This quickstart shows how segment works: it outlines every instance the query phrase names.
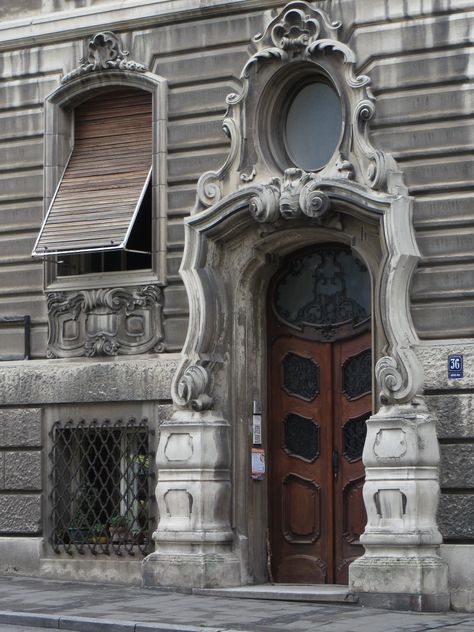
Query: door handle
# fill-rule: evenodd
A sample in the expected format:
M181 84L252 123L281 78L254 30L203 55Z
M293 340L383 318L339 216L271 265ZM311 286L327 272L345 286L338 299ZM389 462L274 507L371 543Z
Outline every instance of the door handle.
M333 449L332 458L332 462L333 476L335 480L337 480L339 471L339 454L338 450L335 448Z

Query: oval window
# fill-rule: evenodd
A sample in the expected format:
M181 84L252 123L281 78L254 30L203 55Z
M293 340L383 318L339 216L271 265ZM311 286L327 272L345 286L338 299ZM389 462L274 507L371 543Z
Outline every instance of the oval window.
M299 91L293 99L288 109L285 126L285 143L288 156L296 166L306 171L312 171L322 168L330 159L339 143L342 126L342 106L339 96L334 88L327 83L321 81L308 84Z

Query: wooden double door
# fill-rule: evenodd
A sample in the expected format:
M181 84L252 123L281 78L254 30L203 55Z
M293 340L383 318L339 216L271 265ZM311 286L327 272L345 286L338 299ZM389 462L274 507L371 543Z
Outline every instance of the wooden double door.
M364 477L362 454L366 433L366 421L371 413L372 356L371 351L370 319L357 323L347 320L342 328L306 324L298 329L287 325L270 307L268 337L269 361L268 443L269 447L269 549L272 578L275 582L348 584L348 565L364 552L358 537L363 533L366 521L362 492ZM324 341L324 330L331 341Z

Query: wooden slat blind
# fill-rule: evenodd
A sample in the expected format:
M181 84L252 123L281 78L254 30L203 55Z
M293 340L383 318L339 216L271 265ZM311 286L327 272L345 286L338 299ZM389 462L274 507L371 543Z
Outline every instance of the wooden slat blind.
M105 93L90 99L77 107L75 111L74 148L62 179L50 207L33 252L37 256L105 250L117 250L125 247L150 170L152 161L152 98L149 93L134 89L122 89Z

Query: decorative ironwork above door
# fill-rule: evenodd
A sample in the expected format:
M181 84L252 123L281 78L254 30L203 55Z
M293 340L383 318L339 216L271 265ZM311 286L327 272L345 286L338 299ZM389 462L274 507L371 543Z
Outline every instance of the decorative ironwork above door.
M354 332L359 332L370 326L371 307L370 276L367 267L353 255L350 248L341 244L325 244L291 257L276 285L273 306L276 316L286 325L301 330L306 327L312 328L317 338L328 341L349 336ZM313 288L309 296L308 288Z

